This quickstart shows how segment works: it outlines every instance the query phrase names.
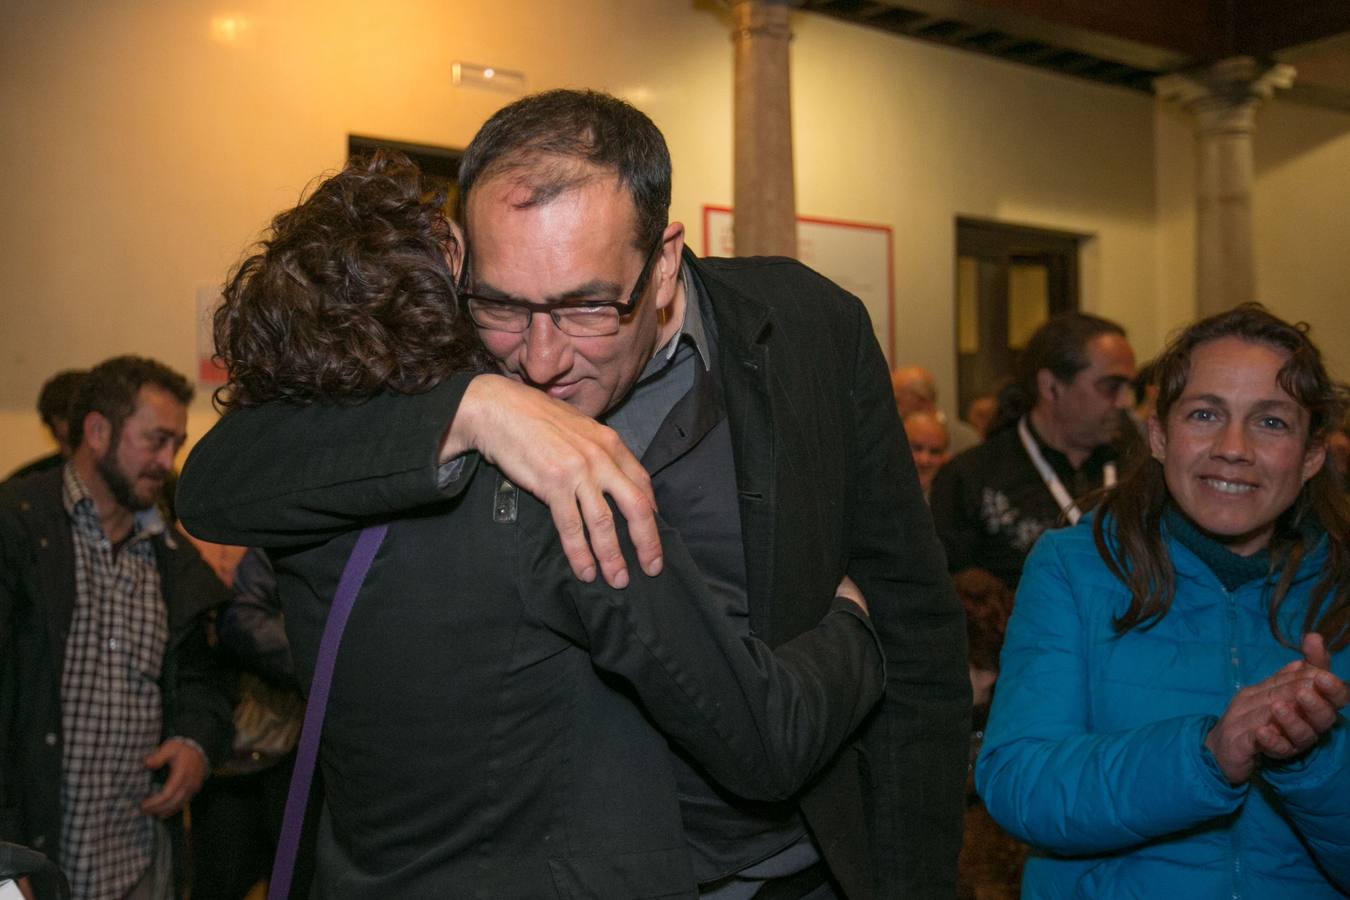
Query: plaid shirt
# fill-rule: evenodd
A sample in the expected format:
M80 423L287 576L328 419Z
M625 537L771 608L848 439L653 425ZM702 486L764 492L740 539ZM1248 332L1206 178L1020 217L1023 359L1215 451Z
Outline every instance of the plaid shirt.
M70 517L76 562L76 602L65 652L61 691L64 741L62 799L62 864L77 898L122 898L151 864L158 821L140 812L139 804L153 792L151 772L142 761L161 744L162 706L158 681L168 638L167 612L163 602L152 537L163 532L165 524L154 509L136 514L132 535L116 550L103 533L94 502L71 465L64 469L63 502Z

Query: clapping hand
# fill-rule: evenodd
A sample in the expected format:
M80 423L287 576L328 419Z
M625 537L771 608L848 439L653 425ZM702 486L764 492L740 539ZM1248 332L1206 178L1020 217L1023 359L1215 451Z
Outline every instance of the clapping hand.
M1263 758L1277 760L1290 759L1310 749L1336 722L1340 709L1350 702L1350 687L1329 671L1330 658L1321 635L1309 632L1302 641L1303 659L1292 661L1267 679L1243 689L1232 700L1218 723L1204 741L1231 784L1247 782Z

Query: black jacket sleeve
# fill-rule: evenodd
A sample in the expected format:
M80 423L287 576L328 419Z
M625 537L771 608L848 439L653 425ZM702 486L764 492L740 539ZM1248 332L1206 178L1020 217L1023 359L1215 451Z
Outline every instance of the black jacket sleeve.
M259 674L275 684L301 690L296 678L274 571L265 553L253 547L241 558L235 571L232 600L220 610L216 625L220 646L243 667Z
M676 532L662 523L661 538L666 560L663 572L654 578L641 574L624 526L617 529L634 579L624 591L611 590L603 582L583 583L572 577L551 527L534 527L529 535L536 540L533 594L545 609L553 597L569 597L576 621L562 628L589 650L596 666L631 683L641 704L662 732L685 747L720 784L742 797L764 801L788 799L826 765L875 704L885 685L885 669L880 647L867 617L851 602L838 598L818 626L774 650L755 638L737 636L721 608L708 593L701 574Z
M17 752L20 694L18 673L17 612L19 585L21 532L11 511L12 498L7 495L4 485L0 483L0 840L19 841L22 837L20 805L13 779L18 758Z
M852 389L854 442L849 502L849 556L846 571L867 598L886 656L888 682L878 715L864 729L863 738L873 782L867 805L871 865L878 897L936 898L954 895L962 823L965 776L968 763L971 695L967 669L964 615L946 571L945 558L919 485L894 405L886 364L864 314L857 321Z
M233 676L207 638L209 612L229 600L229 592L189 542L180 536L161 558L164 590L169 607L171 640L170 663L162 674L163 687L166 692L165 737L188 737L200 745L213 765L222 761L229 753L233 735Z
M415 395L380 395L357 405L317 404L303 407L277 402L227 413L194 447L183 469L176 499L177 513L190 533L206 541L243 546L276 548L309 544L364 525L370 520L404 512L455 495L469 479L477 455L467 454L463 468L448 474L437 464L439 447L472 375L456 375L426 393Z

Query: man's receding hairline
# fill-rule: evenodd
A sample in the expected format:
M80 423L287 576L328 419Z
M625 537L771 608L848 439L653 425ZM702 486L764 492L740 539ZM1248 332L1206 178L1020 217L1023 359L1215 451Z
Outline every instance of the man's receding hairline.
M463 211L466 237L469 231L468 212L474 198L484 187L504 180L512 187L520 187L529 193L521 202L506 201L514 212L547 205L567 194L607 177L613 179L616 192L624 196L633 211L634 246L643 250L643 236L640 232L641 213L618 168L595 163L581 157L542 151L521 150L498 158L479 172L464 200Z

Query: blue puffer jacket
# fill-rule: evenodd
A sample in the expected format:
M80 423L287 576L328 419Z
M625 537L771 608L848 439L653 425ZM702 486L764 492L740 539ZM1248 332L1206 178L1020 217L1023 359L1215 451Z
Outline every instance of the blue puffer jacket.
M1330 898L1350 895L1350 731L1343 717L1315 748L1293 762L1265 767L1248 785L1232 787L1202 742L1237 690L1270 676L1299 653L1278 643L1270 631L1260 580L1229 593L1201 560L1173 539L1167 540L1178 587L1171 610L1155 627L1115 636L1111 619L1128 607L1128 593L1099 557L1086 516L1077 526L1045 534L1030 553L1007 634L995 700L976 772L976 785L992 816L1014 835L1040 849L1025 867L1023 898ZM1327 557L1326 538L1304 559L1282 614L1284 634L1298 635L1305 602ZM1333 656L1333 671L1350 681L1350 650Z

